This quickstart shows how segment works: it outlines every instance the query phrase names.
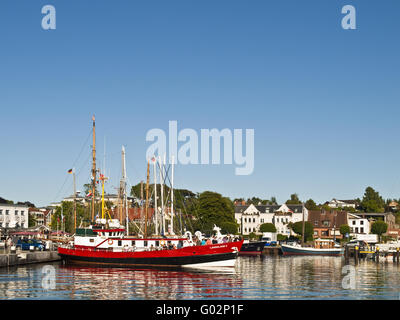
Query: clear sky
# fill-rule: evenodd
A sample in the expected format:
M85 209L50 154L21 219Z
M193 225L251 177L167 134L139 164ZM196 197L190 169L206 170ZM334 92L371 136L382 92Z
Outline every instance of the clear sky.
M146 171L145 153L150 143L145 140L147 131L154 128L168 129L168 120L178 120L178 129L191 128L199 132L203 128L255 129L255 167L252 176L235 176L234 165L177 165L175 179L176 186L199 192L211 190L230 197L277 197L279 203L286 201L292 193L298 193L301 200L312 198L318 203L335 198L342 199L361 198L367 186L372 186L385 198L400 197L399 99L400 95L400 2L396 0L369 1L345 0L279 0L125 0L106 1L78 0L0 0L0 197L16 201L30 201L41 207L72 193L72 178L66 171L76 166L78 189L90 180L91 116L96 115L98 166L103 167L104 140L106 144L106 173L111 177L106 190L114 193L121 175L120 149L126 145L128 178L131 185L144 180ZM345 30L341 27L342 7L349 4L356 8L357 30ZM56 8L56 30L43 30L41 8L48 3Z

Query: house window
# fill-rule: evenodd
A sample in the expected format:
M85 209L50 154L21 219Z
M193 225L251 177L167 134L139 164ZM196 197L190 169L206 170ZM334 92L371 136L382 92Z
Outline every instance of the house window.
M323 226L328 226L329 228L330 222L329 220L325 220L324 222L323 220Z
M364 228L362 226L360 229L360 233L364 233Z
M355 219L354 221L353 219L352 224L355 225L356 223Z
M257 222L255 220L257 219L253 218L253 223Z
M318 226L318 220L315 220L314 223L315 226Z
M18 215L18 210L15 210L15 215Z
M9 210L6 210L6 215L9 215Z
M355 228L355 233L358 233L358 227Z
M0 210L0 215L4 214L3 213L3 210Z
M363 222L365 221L361 220L360 222L360 226L361 225L365 224Z
M21 211L21 216L24 216L24 211Z

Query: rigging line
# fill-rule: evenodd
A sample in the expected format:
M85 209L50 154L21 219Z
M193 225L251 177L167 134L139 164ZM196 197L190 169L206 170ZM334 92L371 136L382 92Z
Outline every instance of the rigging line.
M76 163L79 159L86 145L91 134L91 129L87 138L85 142L82 147L78 156L74 162L72 166L73 167L74 167ZM67 175L64 181L64 182L58 192L53 200L53 202L57 199L63 189L68 178L68 176Z
M90 130L89 133L88 137L87 137L85 142L82 147L77 159L75 161L73 165L74 167L75 165L79 159L83 151L87 144L90 137L92 133L92 130Z

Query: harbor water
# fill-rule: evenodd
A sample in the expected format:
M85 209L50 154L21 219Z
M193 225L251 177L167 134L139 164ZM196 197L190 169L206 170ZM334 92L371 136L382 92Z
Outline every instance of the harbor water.
M112 268L104 268L73 265L66 265L61 262L27 265L0 269L0 299L63 299L72 300L87 299L91 300L108 299L128 300L132 299L167 300L210 299L250 299L254 300L311 299L400 299L400 266L392 262L383 262L363 261L356 265L352 264L346 267L343 257L291 257L275 256L251 257L239 256L234 269L209 270ZM346 277L353 276L352 282L346 282Z

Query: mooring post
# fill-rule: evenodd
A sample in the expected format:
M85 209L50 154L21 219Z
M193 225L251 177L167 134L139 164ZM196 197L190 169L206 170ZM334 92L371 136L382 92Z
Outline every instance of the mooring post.
M345 260L346 264L348 263L349 259L349 248L346 244L345 249Z
M359 251L359 247L357 246L355 246L355 250L354 254L355 264L358 264L358 257L359 257L358 255Z
M397 263L399 263L400 249L398 246L396 249L396 251Z
M376 247L376 262L379 262L379 247Z

